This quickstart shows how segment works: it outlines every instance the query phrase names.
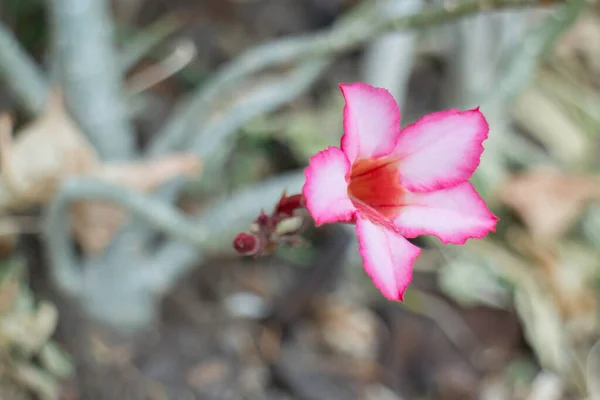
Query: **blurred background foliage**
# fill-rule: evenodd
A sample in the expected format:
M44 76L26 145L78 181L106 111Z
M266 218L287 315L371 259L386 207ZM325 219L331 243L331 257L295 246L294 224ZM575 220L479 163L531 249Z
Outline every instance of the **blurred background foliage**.
M600 9L596 2L512 0L475 1L391 0L94 0L4 0L0 5L0 76L2 80L0 130L0 399L421 399L548 400L600 398L600 175ZM429 237L415 240L424 250L415 267L414 280L402 305L385 302L363 271L353 231L338 226L307 231L308 247L280 248L270 257L244 260L233 253L230 242L237 232L245 231L261 209L271 210L283 191L298 193L303 181L302 169L314 152L340 141L343 100L337 83L361 80L390 90L400 104L404 126L430 111L481 106L491 126L482 163L472 180L500 220L496 233L462 246L444 246Z

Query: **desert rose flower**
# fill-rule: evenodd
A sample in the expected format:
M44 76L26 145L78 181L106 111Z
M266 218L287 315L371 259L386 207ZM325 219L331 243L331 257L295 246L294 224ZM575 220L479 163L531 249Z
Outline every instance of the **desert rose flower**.
M328 147L312 157L305 172L306 180L303 190L306 207L314 219L317 226L327 223L344 222L355 223L364 267L384 296L391 300L402 300L405 289L411 281L413 264L422 250L405 239L427 234L437 236L443 243L464 244L468 238L481 238L495 229L497 219L491 212L468 180L479 164L483 148L482 143L488 136L488 124L479 109L460 111L455 109L433 113L404 128L400 128L400 112L394 99L388 91L361 83L340 85L346 103L344 110L344 132L340 147Z

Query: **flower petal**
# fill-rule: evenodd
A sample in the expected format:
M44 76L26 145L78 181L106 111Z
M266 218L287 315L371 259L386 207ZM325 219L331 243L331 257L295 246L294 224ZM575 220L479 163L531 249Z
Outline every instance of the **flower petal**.
M341 147L353 164L358 158L374 158L389 154L394 148L400 132L400 112L393 96L385 89L373 87L363 83L356 83L352 84L339 84L346 102L344 109L344 134L341 140Z
M484 149L481 143L488 138L489 127L484 117L478 109L463 111L454 109L430 114L403 129L393 153L401 159L401 185L411 191L432 191L454 186L470 178L479 164L481 155Z
M481 238L491 231L495 230L497 219L488 209L484 201L478 194L470 182L464 182L456 186L437 191L422 193L415 193L407 192L405 200L405 205L394 219L397 229L405 236L411 238L425 234L430 234L439 237L443 243L464 244L468 238Z
M350 171L350 163L342 150L336 147L329 147L311 157L305 172L306 181L303 187L303 192L306 202L306 206L313 217L317 226L327 223L352 220L355 213L355 208L347 194L347 187L346 176Z
M359 240L359 250L362 257L365 270L371 277L378 288L387 299L402 301L405 289L412 280L412 268L415 260L419 255L422 249L412 244L401 235L394 231L373 223L359 214L356 223L356 229Z

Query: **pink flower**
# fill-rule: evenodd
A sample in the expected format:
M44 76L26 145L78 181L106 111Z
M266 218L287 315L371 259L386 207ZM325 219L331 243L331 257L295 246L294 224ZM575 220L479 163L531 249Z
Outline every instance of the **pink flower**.
M455 109L429 114L405 128L400 128L400 112L394 99L388 91L362 83L340 84L346 103L344 110L344 134L341 140L341 148L329 147L313 156L305 172L306 180L303 190L307 208L318 225L342 221L355 223L365 270L386 298L402 301L404 292L412 278L412 265L422 250L405 239L427 234L438 236L443 243L464 244L468 238L481 238L495 229L497 219L489 210L468 180L479 164L483 149L482 142L487 138L489 127L479 109L460 111Z

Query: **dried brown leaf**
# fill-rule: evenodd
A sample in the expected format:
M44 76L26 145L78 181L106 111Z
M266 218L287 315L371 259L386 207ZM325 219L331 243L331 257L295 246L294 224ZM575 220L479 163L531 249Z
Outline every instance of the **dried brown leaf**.
M55 192L62 179L68 176L86 173L99 165L99 159L95 151L65 110L62 96L59 90L54 90L49 98L46 108L39 117L20 131L14 140L11 135L12 125L8 116L3 116L0 125L0 154L1 160L0 183L0 210L18 210L45 203Z
M539 168L510 178L504 185L500 194L500 200L515 211L522 219L533 238L536 242L551 245L568 231L590 201L600 199L600 177L569 174L550 168Z
M143 191L153 190L166 181L177 176L194 177L200 172L200 162L194 154L178 153L154 160L144 161L136 163L108 164L91 173L91 175L106 181L133 189Z
M598 302L594 288L590 285L598 265L596 252L584 247L573 244L568 245L562 244L552 251L540 249L536 252L539 265L543 268L545 279L548 283L548 287L552 293L557 308L565 322L565 327L570 337L573 342L584 343L597 334L599 326Z
M517 248L532 259L537 269L533 270L528 268L529 273L537 275L537 282L544 287L546 293L551 295L552 305L563 321L562 329L566 331L572 343L584 343L597 334L600 325L598 303L596 293L590 282L594 282L597 274L598 264L598 251L574 242L563 241L554 243L550 246L548 242L535 241L527 234L518 228L514 228L515 243Z

